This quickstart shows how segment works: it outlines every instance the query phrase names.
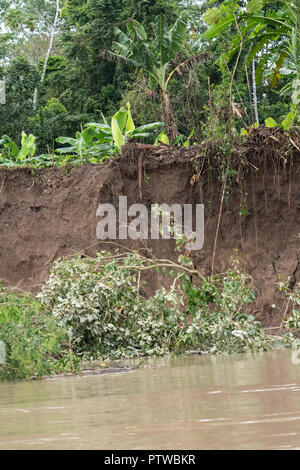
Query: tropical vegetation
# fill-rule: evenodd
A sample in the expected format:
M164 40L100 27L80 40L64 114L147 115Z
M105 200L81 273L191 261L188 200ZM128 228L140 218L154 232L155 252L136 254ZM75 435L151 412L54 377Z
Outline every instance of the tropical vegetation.
M38 378L43 376L78 372L95 359L102 364L107 361L138 357L145 357L193 351L200 353L228 353L265 351L275 347L299 345L289 329L295 327L295 317L299 321L299 312L294 309L290 318L284 321L289 334L281 337L268 335L260 324L250 313L251 305L255 300L255 293L250 277L240 269L238 260L234 260L231 266L225 273L204 278L198 273L198 282L190 283L190 260L180 255L177 263L143 256L137 252L123 253L110 253L102 251L95 259L79 255L66 259L56 260L53 264L48 279L37 296L14 289L0 287L0 340L6 345L6 361L0 365L0 379ZM169 289L162 288L146 298L141 292L144 270L159 269L172 281ZM299 306L299 291L291 300ZM185 312L186 305L190 316Z
M227 136L231 138L260 123L270 123L288 130L298 122L299 87L299 1L235 0L195 2L191 0L157 0L134 2L130 0L92 0L85 2L54 0L18 0L12 4L2 0L0 6L2 27L0 37L0 80L5 81L5 103L0 104L1 165L26 164L37 166L58 166L76 162L102 163L109 157L113 157L128 139L137 138L146 143L159 143L181 144L189 138L189 144ZM133 119L137 128L132 131L116 128L126 111L128 101L132 106L128 127ZM144 129L151 123L165 123L159 139L147 135L151 127ZM24 145L24 134L28 140L35 137L30 153L23 152L18 156L14 143L20 150ZM66 150L61 150L60 143L67 144Z
M230 179L239 177L229 165L232 143L243 141L257 126L282 127L281 132L299 131L300 77L300 0L205 0L201 2L190 0L20 0L0 0L0 167L28 166L51 168L88 163L98 165L120 154L124 145L132 141L147 145L187 146L202 143L205 147L221 143L225 157L219 162L224 198ZM79 256L54 262L48 279L38 296L0 286L0 339L6 346L6 362L0 365L0 378L24 378L81 370L83 361L97 358L101 360L186 352L193 350L203 353L259 351L296 341L289 329L299 327L299 287L291 291L285 283L279 286L286 294L292 315L283 318L280 326L289 330L286 337L269 336L251 314L251 305L255 300L255 290L250 279L236 263L224 273L203 278L190 264L190 260L181 255L176 263L132 252L126 254L102 252L95 258ZM155 269L169 277L171 288L161 289L148 298L142 294L143 271Z

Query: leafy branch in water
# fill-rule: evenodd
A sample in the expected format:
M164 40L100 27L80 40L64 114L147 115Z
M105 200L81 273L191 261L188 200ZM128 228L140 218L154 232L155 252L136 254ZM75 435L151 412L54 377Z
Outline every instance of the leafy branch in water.
M192 350L201 353L228 353L265 351L281 344L291 346L295 339L291 333L281 338L266 334L261 325L251 314L253 304L256 300L255 292L251 277L240 270L239 260L233 259L230 268L224 273L204 277L193 267L190 259L180 254L176 263L170 260L157 258L149 252L145 255L134 251L109 253L102 250L95 259L80 255L54 262L48 279L37 296L10 289L0 288L0 340L6 344L6 364L0 364L0 379L16 379L78 371L83 367L84 361L94 359L112 359L184 353ZM164 275L169 288L163 287L150 296L144 294L144 272L154 268ZM287 328L295 327L294 314L284 322ZM300 305L298 289L291 297L291 302Z
M168 260L146 257L136 252L110 254L106 252L100 252L96 259L78 256L68 260L56 261L39 297L56 318L59 324L68 329L74 349L81 353L87 352L105 357L126 357L165 354L173 351L183 352L189 349L213 352L238 352L250 350L264 350L272 347L273 339L265 334L261 326L248 312L248 305L255 300L254 292L249 284L250 278L235 268L221 275L203 278L198 271L190 267L190 260L180 257L178 264ZM167 276L171 285L169 289L163 288L150 297L145 297L142 292L140 274L149 269L157 269ZM199 281L191 282L191 276L197 276Z

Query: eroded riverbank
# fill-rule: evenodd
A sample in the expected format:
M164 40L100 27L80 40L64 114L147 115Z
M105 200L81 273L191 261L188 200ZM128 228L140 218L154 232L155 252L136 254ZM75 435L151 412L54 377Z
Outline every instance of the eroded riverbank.
M103 165L83 165L79 167L62 169L37 169L24 168L0 171L0 226L1 232L0 255L0 277L7 286L16 286L26 290L38 291L48 277L51 264L59 257L71 256L75 251L93 257L102 249L114 250L116 246L99 241L96 236L97 217L96 212L99 204L117 204L119 196L128 196L128 206L140 201L150 208L151 204L205 204L205 237L203 249L192 253L193 266L206 276L211 273L215 242L214 271L220 273L227 269L230 257L238 250L242 257L245 271L250 274L256 287L257 301L253 309L254 316L266 326L279 326L286 307L286 298L278 285L278 278L289 280L291 289L300 281L299 246L300 183L299 153L290 143L287 135L278 132L274 140L273 130L259 130L241 147L232 150L230 156L223 155L222 149L206 154L201 146L194 146L190 148L141 146L132 144L125 146L121 155ZM160 258L176 260L175 240L149 240L148 247ZM148 273L145 291L148 296L163 285L169 285L162 273ZM141 240L118 240L114 240L129 249L141 249ZM221 171L227 158L230 171L224 194ZM218 231L218 214L222 215ZM226 196L221 207L222 193Z

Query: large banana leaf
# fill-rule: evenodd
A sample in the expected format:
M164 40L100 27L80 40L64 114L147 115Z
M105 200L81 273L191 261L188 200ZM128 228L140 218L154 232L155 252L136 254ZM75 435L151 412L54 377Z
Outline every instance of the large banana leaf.
M235 22L235 18L233 14L229 14L225 17L220 19L217 24L212 26L205 32L204 37L208 40L210 40L214 38L222 32L224 31Z
M11 156L15 159L16 159L18 155L20 150L19 148L9 136L5 135L3 135L0 141L0 145L2 145L7 149L9 150Z
M251 17L252 21L256 21L258 23L256 24L261 24L275 26L276 28L280 28L286 33L284 34L288 34L292 32L293 26L287 22L285 18L281 18L281 17L277 18L273 16L267 15L266 16L260 15L252 15Z
M61 137L56 138L56 142L64 144L66 143L70 145L69 147L64 147L56 149L57 152L61 154L65 153L69 153L76 152L76 149L77 139L66 137L61 136Z
M77 141L78 140L70 137L65 137L61 136L61 137L56 138L56 141L59 143L69 143L71 145L75 146Z
M113 117L111 122L112 132L113 137L115 146L120 150L125 143L125 139L120 129L117 119Z
M111 127L107 124L102 123L98 123L92 122L93 123L88 123L84 125L87 126L97 128L103 131L103 132L108 134L111 130Z
M156 20L155 29L155 43L156 47L155 47L158 52L160 65L163 65L169 62L169 61L173 56L171 49L171 45L170 34L167 27L166 22L163 16L159 15Z
M147 41L147 34L142 24L137 21L138 20L130 19L128 22L127 26L128 32L133 31L138 39L141 41Z
M82 131L82 137L86 143L91 143L93 140L95 136L95 130L93 128L89 127L88 127Z
M123 107L121 107L119 111L114 115L112 119L114 119L117 121L119 129L121 132L122 133L124 129L125 129L128 112L128 110Z
M142 133L144 134L145 132L150 131L158 128L164 126L164 123L162 122L154 122L156 123L152 123L140 126L134 130L131 134L131 137L137 137L139 133L140 134ZM147 135L150 135L150 133L148 132Z
M17 160L21 161L26 159L28 155L33 156L35 152L36 147L35 142L35 136L31 134L27 136L24 131L22 134L21 143L21 147L20 151L17 156Z

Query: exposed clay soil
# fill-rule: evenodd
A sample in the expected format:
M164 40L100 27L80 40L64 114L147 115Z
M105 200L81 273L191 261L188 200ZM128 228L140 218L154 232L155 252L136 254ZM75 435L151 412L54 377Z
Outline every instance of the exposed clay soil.
M192 253L194 264L205 276L211 272L213 251L223 186L216 168L226 157L210 151L209 155L204 157L203 148L195 146L189 149L179 149L128 144L120 157L104 165L86 165L75 168L34 170L26 168L0 171L0 277L6 284L28 290L38 291L48 275L50 266L54 259L77 252L82 252L92 256L101 249L107 249L108 245L96 239L96 226L99 221L95 214L99 203L112 203L118 207L118 195L127 195L129 205L141 201L149 207L155 203L203 203L205 207L205 241L203 250ZM229 259L236 249L240 252L246 269L252 276L257 290L258 300L254 310L255 316L266 325L277 325L287 304L277 285L278 275L285 279L289 276L291 288L300 280L300 152L288 141L277 143L276 138L259 134L241 153L237 151L230 165L237 170L230 177L229 189L225 194L214 266L216 272L223 272L228 265ZM173 240L148 241L157 256L176 259L175 244ZM162 276L152 273L148 279L148 291L158 288L165 280ZM120 244L132 248L140 247L140 241L122 240Z

